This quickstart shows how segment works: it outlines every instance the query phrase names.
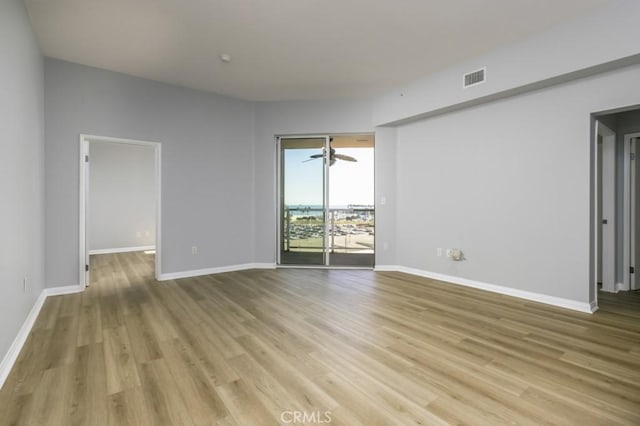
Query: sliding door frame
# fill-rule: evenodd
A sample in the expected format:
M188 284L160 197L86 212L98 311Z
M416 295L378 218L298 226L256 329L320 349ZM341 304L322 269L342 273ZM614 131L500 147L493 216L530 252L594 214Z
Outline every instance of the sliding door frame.
M317 134L275 134L276 158L275 188L276 200L276 215L275 232L276 266L280 268L309 268L332 269L372 269L375 264L375 259L370 266L331 264L331 254L333 247L331 239L332 226L331 221L331 210L329 197L331 193L330 183L331 175L330 169L331 165L327 157L331 151L333 139L342 137L363 136L372 138L370 146L375 149L375 132L365 131L361 132L344 132ZM283 263L283 238L284 214L283 210L284 204L284 181L283 146L282 141L291 139L324 139L324 152L325 156L323 160L324 174L324 192L323 196L324 208L324 223L323 250L324 264L307 264ZM375 171L372 184L375 185ZM375 256L375 244L373 256Z
M326 134L320 135L312 134L310 135L288 135L276 136L277 160L277 180L276 184L277 214L276 223L277 235L276 241L277 247L277 266L282 267L314 268L323 267L329 267L330 263L330 248L328 244L329 240L328 236L330 231L329 214L329 172L330 162L326 160L326 156L330 151L330 135ZM323 154L324 152L323 163L324 170L323 177L323 222L324 226L322 251L323 255L323 263L319 265L296 265L282 264L283 210L284 204L283 200L284 194L283 189L284 177L282 139L324 139Z

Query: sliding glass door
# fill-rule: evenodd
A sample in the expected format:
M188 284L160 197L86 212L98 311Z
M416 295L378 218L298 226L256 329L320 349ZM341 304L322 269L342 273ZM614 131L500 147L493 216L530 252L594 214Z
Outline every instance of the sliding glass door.
M278 263L284 265L334 266L351 266L374 267L374 194L373 185L374 143L372 135L285 137L279 139L279 256Z
M328 245L330 256L328 266L351 266L374 267L374 155L373 136L348 135L330 137L331 154L334 159L329 168L329 207L327 220L329 224Z
M280 214L281 242L280 263L298 265L326 265L326 260L326 208L326 183L327 178L324 161L324 154L327 141L326 136L316 138L284 138L280 140L281 187Z

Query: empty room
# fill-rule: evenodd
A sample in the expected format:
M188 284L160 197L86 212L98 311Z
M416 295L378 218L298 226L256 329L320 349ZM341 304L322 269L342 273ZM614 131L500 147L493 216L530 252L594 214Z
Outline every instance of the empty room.
M355 425L640 424L640 285L634 278L640 263L640 173L635 169L640 132L640 2L632 0L280 1L232 0L2 0L0 12L0 425Z

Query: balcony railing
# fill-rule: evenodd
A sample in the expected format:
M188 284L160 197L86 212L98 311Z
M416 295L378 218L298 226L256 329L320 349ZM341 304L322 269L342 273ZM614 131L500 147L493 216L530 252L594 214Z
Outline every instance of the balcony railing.
M283 249L286 253L290 251L307 252L321 252L324 248L324 236L327 231L330 253L374 253L375 223L375 209L368 208L327 209L328 231L325 225L325 209L309 207L288 207L283 210Z

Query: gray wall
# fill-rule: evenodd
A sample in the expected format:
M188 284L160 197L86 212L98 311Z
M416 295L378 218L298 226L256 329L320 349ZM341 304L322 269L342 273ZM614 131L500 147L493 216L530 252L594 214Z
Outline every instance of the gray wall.
M253 105L246 102L47 58L45 62L46 192L46 267L47 285L51 287L78 284L79 194L79 133L160 142L162 146L162 272L175 272L251 262L253 258L251 225L253 218ZM191 255L191 246L199 246L199 255Z
M276 261L276 146L275 135L325 134L332 133L372 133L374 129L371 122L371 104L369 100L334 100L327 101L263 102L256 104L255 127L254 203L255 221L254 258L256 262L272 263ZM378 172L378 157L376 152L376 175Z
M155 245L155 200L156 196L155 173L155 151L152 146L90 141L90 155L89 236L89 250L98 250L150 246Z
M375 174L376 212L376 250L375 261L377 266L388 265L396 265L397 239L397 177L397 129L393 127L376 127Z
M44 247L43 112L43 67L41 54L32 33L23 2L19 0L0 1L0 86L2 90L0 97L0 197L2 205L0 209L0 357L4 356L44 286ZM23 280L27 277L27 291L23 293Z
M634 66L405 125L398 129L397 244L397 262L402 265L430 271L583 302L590 301L589 275L590 241L591 161L591 113L638 103L640 94L633 90L640 78L640 66ZM462 249L468 260L454 263L436 255L437 247Z

